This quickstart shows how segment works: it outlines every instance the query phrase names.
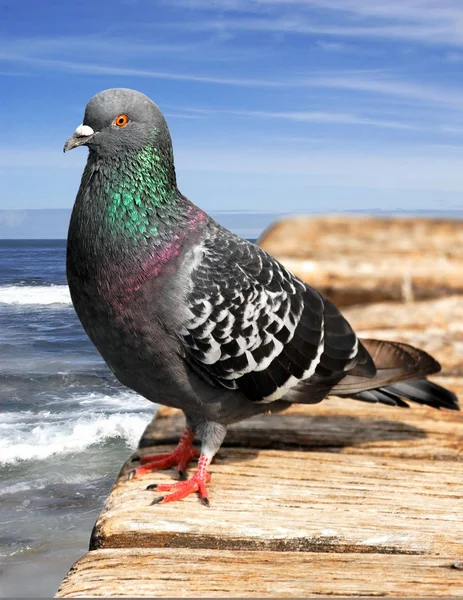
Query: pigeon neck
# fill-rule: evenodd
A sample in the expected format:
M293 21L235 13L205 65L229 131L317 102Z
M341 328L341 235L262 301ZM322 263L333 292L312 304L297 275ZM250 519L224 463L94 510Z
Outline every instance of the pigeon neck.
M208 219L205 213L183 196L176 186L175 175L171 153L166 155L154 148L147 148L133 154L108 161L90 153L71 218L68 239L68 272L85 280L96 282L99 288L108 290L109 296L116 294L113 286L120 287L122 274L132 291L144 281L157 276L163 272L183 250L199 237Z
M171 148L165 149L153 146L148 146L130 155L126 155L106 173L106 181L104 187L104 192L106 197L105 218L107 228L110 234L121 235L135 240L141 238L156 238L162 235L162 230L167 228L170 222L182 213L182 197L177 188Z

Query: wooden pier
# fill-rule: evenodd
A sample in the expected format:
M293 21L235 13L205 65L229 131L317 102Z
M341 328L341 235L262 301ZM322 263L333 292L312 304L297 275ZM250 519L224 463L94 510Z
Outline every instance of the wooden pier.
M154 473L129 481L126 473L133 468L130 457L122 469L94 529L88 553L74 565L60 587L57 597L304 597L327 596L463 597L463 413L413 406L408 410L333 398L315 406L294 406L284 413L259 416L231 427L218 456L211 466L210 508L202 507L194 496L175 504L149 506L155 492L145 490L148 484L170 480L174 471ZM452 389L463 400L463 295L414 302L405 293L407 303L379 303L345 310L350 323L364 336L407 341L431 352L443 365L443 372L433 380ZM184 427L182 414L164 408L147 429L134 456L171 450ZM446 268L428 270L446 278L444 293L460 292L460 283L453 276L462 257L449 251L441 261ZM417 276L410 283L416 297L426 297L426 287Z
M149 506L154 493L145 490L147 484L170 479L171 471L128 481L125 474L132 468L130 459L124 466L93 532L89 553L75 564L61 586L57 597L164 597L329 596L463 596L463 471L463 419L460 413L416 407L410 410L389 408L333 398L315 407L295 406L285 413L254 418L231 428L227 440L211 469L210 508L202 507L194 496L178 504ZM181 414L163 410L143 435L139 454L168 450L182 430ZM462 379L443 377L435 380L463 393Z

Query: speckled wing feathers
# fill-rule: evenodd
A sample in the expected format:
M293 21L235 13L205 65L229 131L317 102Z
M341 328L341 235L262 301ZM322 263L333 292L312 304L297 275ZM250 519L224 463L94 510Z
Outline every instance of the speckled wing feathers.
M181 333L187 359L193 368L212 384L226 388L239 390L251 400L269 402L279 399L302 380L309 380L315 375L317 379L332 379L335 384L357 361L359 345L355 334L336 308L327 301L317 292L290 274L284 267L258 247L221 229L217 229L203 241L201 256L191 272L192 285L187 301L191 316Z

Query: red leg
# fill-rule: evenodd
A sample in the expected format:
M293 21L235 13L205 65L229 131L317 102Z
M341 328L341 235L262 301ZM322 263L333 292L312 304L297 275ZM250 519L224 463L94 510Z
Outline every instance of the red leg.
M140 462L141 466L136 469L129 474L130 479L137 476L157 470L166 469L175 466L180 479L184 479L189 462L200 455L199 451L193 447L194 436L190 428L187 425L176 447L171 453L155 455L148 455L140 458Z
M201 452L197 469L191 478L188 480L175 483L149 485L146 490L167 491L172 491L172 493L165 496L161 496L154 499L152 504L162 504L180 500L197 491L202 504L209 506L209 502L207 493L206 484L210 481L211 477L207 470L212 459Z

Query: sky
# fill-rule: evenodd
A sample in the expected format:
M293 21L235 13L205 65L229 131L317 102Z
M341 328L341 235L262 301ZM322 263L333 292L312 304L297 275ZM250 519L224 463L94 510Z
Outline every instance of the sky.
M85 105L96 92L111 87L130 87L144 92L158 104L167 119L173 139L180 191L206 210L238 210L312 212L381 209L386 211L446 210L463 209L463 0L81 0L67 3L60 0L0 0L0 209L71 208L86 158L86 148L63 155L62 145L82 121Z

